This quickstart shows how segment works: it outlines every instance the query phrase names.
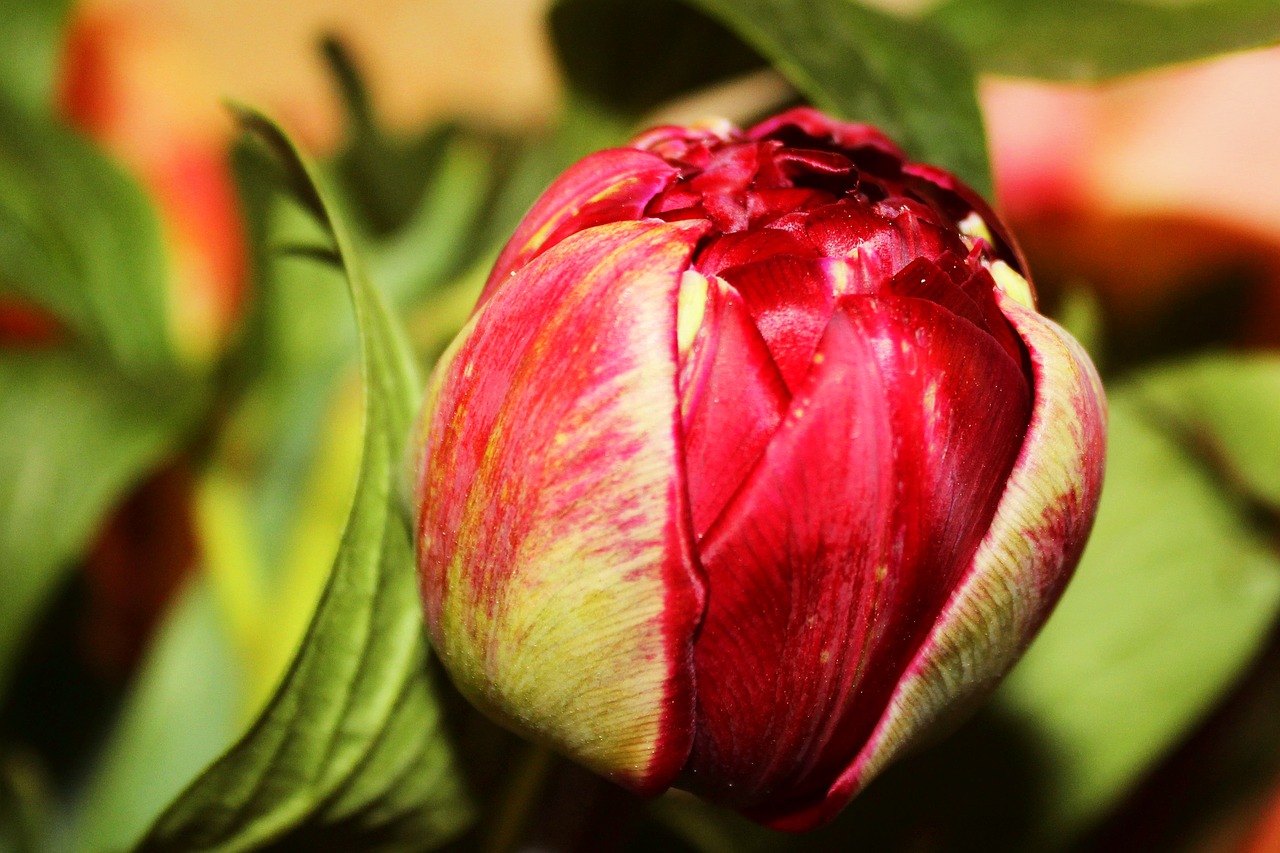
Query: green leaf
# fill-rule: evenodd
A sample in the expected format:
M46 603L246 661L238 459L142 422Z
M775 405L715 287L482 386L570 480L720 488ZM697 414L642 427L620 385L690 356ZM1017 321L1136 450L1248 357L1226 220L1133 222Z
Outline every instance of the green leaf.
M0 98L0 291L14 291L47 308L69 326L80 344L100 351L112 364L132 376L172 372L178 364L167 321L166 258L157 214L141 188L98 150L69 130L49 120L31 118Z
M6 96L31 113L46 111L52 102L57 64L61 55L64 24L72 5L71 0L0 0L0 44L5 46L0 52L0 95Z
M931 18L967 48L982 70L1011 75L1068 80L1098 80L1222 53L1280 43L1280 6L1272 0L1203 0L1199 2L1163 3L1134 0L1039 0L1033 4L1020 0L952 0L934 11Z
M836 116L879 126L914 158L948 168L987 197L991 188L982 121L976 98L974 73L966 56L948 36L928 23L895 17L845 0L687 0L688 4L721 24L717 28L688 13L682 17L672 2L638 5L616 0L562 0L552 12L553 29L571 86L597 102L636 115L657 105L657 100L715 82L754 66L748 55L725 28L776 68L813 105ZM623 91L622 97L608 95L610 91Z
M0 685L5 683L27 626L77 555L85 549L104 513L141 472L155 465L189 424L201 389L138 383L117 377L83 354L59 351L32 353L0 353L0 476L0 561L5 577L5 592L0 597Z
M548 21L561 66L575 94L602 111L616 114L632 121L675 97L764 65L764 59L716 21L675 0L659 0L638 4L617 0L561 0L552 7Z
M180 597L149 649L133 691L96 770L78 820L79 850L123 850L136 841L164 808L237 734L242 712L244 676L207 580L198 575Z
M242 122L275 150L307 205L329 229L345 264L359 332L365 387L365 443L355 499L335 564L304 642L278 690L247 734L197 779L160 817L137 848L141 851L245 850L271 845L293 849L425 849L440 844L469 821L470 809L442 722L427 665L428 651L422 627L409 534L397 508L397 478L420 387L402 335L363 270L349 234L314 172L279 129L257 114L243 113Z
M6 755L0 762L0 851L7 853L39 853L48 849L49 828L52 810L51 792L38 764L25 755Z
M1145 376L1112 393L1107 478L1096 528L1076 577L1044 631L997 694L997 706L1031 731L1039 748L1044 784L1042 838L1032 849L1047 849L1050 839L1062 842L1097 818L1198 721L1250 663L1280 613L1280 555L1223 488L1223 481L1183 439L1180 431L1147 398L1156 389L1182 385L1206 368L1196 365ZM1274 444L1274 432L1253 434L1256 448ZM1268 399L1274 419L1280 397Z
M1222 487L1244 501L1259 500L1275 511L1280 511L1280 422L1280 358L1272 355L1245 358L1229 355L1206 356L1175 370L1162 371L1149 377L1142 387L1142 400L1220 470Z
M992 192L982 119L976 98L976 80L966 55L941 32L924 23L897 18L844 0L693 0L728 25L769 60L814 106L844 118L877 125L915 158L951 170L987 198Z

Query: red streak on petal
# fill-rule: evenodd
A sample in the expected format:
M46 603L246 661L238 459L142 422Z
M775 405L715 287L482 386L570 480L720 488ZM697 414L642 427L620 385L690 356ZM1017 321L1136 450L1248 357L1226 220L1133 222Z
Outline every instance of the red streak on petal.
M490 274L477 307L481 305L520 268L573 233L597 224L640 219L652 198L672 182L679 172L657 155L633 149L611 149L593 154L578 162L558 178L533 206L504 248Z
M661 708L662 732L648 766L613 769L615 780L640 793L653 794L664 789L686 761L692 729L692 637L704 606L678 444L680 429L676 382L676 295L681 274L705 224L671 225L654 221L605 225L569 238L530 263L478 313L475 326L448 365L431 420L420 485L419 560L428 627L444 662L450 662L451 644L520 643L521 637L492 632L524 586L554 572L611 572L616 565L644 562L637 571L660 577L665 591L660 624L640 626L662 637L667 673L663 694L646 703ZM626 384L641 362L663 366L670 367L667 411L637 411ZM658 459L669 450L671 467L642 472L665 482L665 518L652 515L651 482L635 483L620 475L639 454ZM577 536L581 566L547 565L540 559L554 541ZM467 602L458 636L440 631L446 602L460 596ZM575 606L569 592L545 605L550 620ZM528 647L528 656L564 654L564 649ZM654 346L655 329L665 332L666 354ZM660 566L644 561L656 551L663 555ZM554 662L529 664L551 672ZM666 429L639 429L650 422ZM613 721L625 729L632 721Z

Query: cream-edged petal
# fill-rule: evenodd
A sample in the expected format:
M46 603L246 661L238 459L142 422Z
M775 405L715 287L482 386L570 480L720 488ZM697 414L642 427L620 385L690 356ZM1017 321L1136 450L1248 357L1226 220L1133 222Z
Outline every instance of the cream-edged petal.
M989 530L979 546L963 578L901 680L868 743L823 799L811 808L771 822L776 829L802 829L827 821L893 759L942 720L964 712L986 697L1023 652L1056 603L1079 560L1095 515L1102 485L1105 452L1106 404L1101 383L1087 355L1067 332L1001 292L998 304L1030 352L1034 387L1033 411L1027 434Z
M688 755L693 713L691 643L703 607L703 591L696 573L680 439L676 346L677 292L702 224L648 221L602 225L568 238L524 266L482 309L432 380L419 489L418 556L428 627L439 656L461 691L476 705L506 725L643 794L665 789Z

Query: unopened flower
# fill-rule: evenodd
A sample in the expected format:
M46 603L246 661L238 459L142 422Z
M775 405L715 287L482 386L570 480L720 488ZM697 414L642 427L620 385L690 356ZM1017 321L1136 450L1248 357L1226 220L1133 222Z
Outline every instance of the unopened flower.
M422 421L417 534L427 625L440 658L463 694L497 720L644 795L679 785L776 827L800 830L825 821L922 732L985 695L1014 662L1053 607L1081 553L1101 488L1105 406L1096 374L1076 342L1040 314L1007 235L985 204L947 172L913 163L876 130L796 109L742 133L726 124L652 130L626 148L595 153L570 169L537 202L500 257L471 320L434 372Z

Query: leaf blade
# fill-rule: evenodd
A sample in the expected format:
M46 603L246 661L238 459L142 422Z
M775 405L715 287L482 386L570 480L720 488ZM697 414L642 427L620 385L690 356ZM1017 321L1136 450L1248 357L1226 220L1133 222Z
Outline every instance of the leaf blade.
M1214 0L1182 4L1104 0L1052 0L1030 4L1009 0L953 0L937 8L929 17L966 47L983 70L1003 74L1062 80L1095 81L1229 52L1250 49L1280 42L1280 8L1266 0Z
M136 849L140 851L239 850L282 844L308 846L359 843L369 849L424 849L458 832L469 818L469 806L441 726L443 721L426 669L427 653L414 579L412 548L404 521L394 508L401 460L418 393L415 368L402 335L364 272L350 235L313 170L279 129L258 114L241 111L245 124L264 139L281 158L309 208L331 232L346 265L364 364L366 433L356 496L332 571L303 644L275 695L250 730L167 808ZM416 787L398 783L406 773L416 780Z

